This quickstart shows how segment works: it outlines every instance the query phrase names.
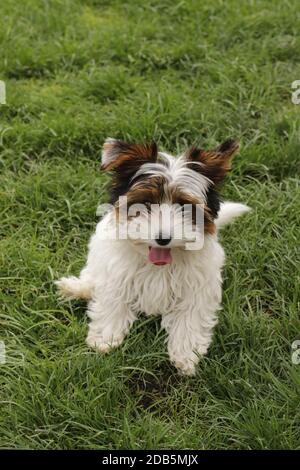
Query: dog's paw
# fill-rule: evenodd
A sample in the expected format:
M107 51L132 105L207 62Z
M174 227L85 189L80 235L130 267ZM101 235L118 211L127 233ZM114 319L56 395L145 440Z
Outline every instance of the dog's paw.
M54 282L58 290L59 296L66 299L70 300L76 298L74 297L73 282L74 282L72 278L68 278L64 277L59 280L55 281Z
M91 299L91 287L88 283L81 280L75 277L64 277L59 280L54 282L57 287L60 296L68 300L71 300L79 298L87 300Z
M169 351L169 355L171 363L173 364L181 375L190 376L194 376L196 373L198 362L199 364L200 357L207 353L207 347L198 348L197 352L193 351L187 352L186 351L180 355L177 350L176 353Z
M86 339L86 344L93 349L95 349L103 354L108 354L111 350L111 349L115 348L121 344L123 340L124 336L115 337L109 340L105 340L102 335L90 334L89 334Z
M188 376L194 376L196 373L196 367L195 363L191 360L186 360L184 361L176 359L170 362L175 366L177 370L181 375Z

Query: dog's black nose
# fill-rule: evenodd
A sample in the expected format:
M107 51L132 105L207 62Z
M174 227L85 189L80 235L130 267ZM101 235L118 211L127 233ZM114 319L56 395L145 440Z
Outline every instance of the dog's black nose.
M171 238L167 238L162 235L160 235L158 239L157 237L155 240L158 245L165 246L169 244L171 240Z

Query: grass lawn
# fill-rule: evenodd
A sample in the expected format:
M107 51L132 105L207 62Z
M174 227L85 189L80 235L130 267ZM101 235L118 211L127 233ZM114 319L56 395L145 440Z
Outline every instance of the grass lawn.
M50 449L141 449L150 448L193 449L300 449L300 366L291 362L292 342L300 338L299 303L299 255L300 191L299 187L300 107L291 103L291 83L300 78L299 1L180 0L81 0L7 0L0 5L0 79L6 82L7 104L0 106L1 283L0 338L6 344L7 364L0 364L0 448ZM77 275L84 262L87 242L97 222L96 206L106 200L107 176L99 173L101 146L107 136L136 141L156 140L160 148L177 154L195 141L208 148L230 137L240 138L242 147L223 192L224 197L249 204L253 211L221 234L227 257L223 306L212 346L193 379L180 377L169 363L159 319L141 317L122 346L104 358L84 345L87 327L84 302L64 303L58 300L53 280L67 273Z

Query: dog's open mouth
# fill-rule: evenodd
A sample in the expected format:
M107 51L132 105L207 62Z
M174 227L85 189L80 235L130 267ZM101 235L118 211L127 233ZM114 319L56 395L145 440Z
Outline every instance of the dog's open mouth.
M162 266L167 264L171 264L172 261L171 250L170 248L149 247L149 251L148 260L152 263L158 266Z

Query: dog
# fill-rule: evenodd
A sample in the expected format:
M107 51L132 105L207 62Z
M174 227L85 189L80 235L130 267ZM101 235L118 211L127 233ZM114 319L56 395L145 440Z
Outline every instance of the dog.
M147 315L161 315L161 325L167 334L167 344L170 361L183 375L194 375L201 356L206 354L211 341L222 299L222 270L225 259L224 251L218 239L218 230L250 210L248 206L238 203L220 201L220 188L231 166L231 160L239 149L238 141L228 140L213 150L204 150L195 146L190 148L182 155L176 158L166 153L159 152L156 144L132 144L114 139L107 139L103 145L101 170L111 173L110 204L106 213L100 221L90 241L87 262L79 277L64 277L56 281L60 294L68 299L82 298L89 302L87 314L90 320L86 343L103 354L120 345L141 312ZM176 229L182 227L182 215L187 206L188 229L179 237L175 235ZM160 211L163 206L171 217L162 217ZM127 224L127 228L120 237L119 229Z

